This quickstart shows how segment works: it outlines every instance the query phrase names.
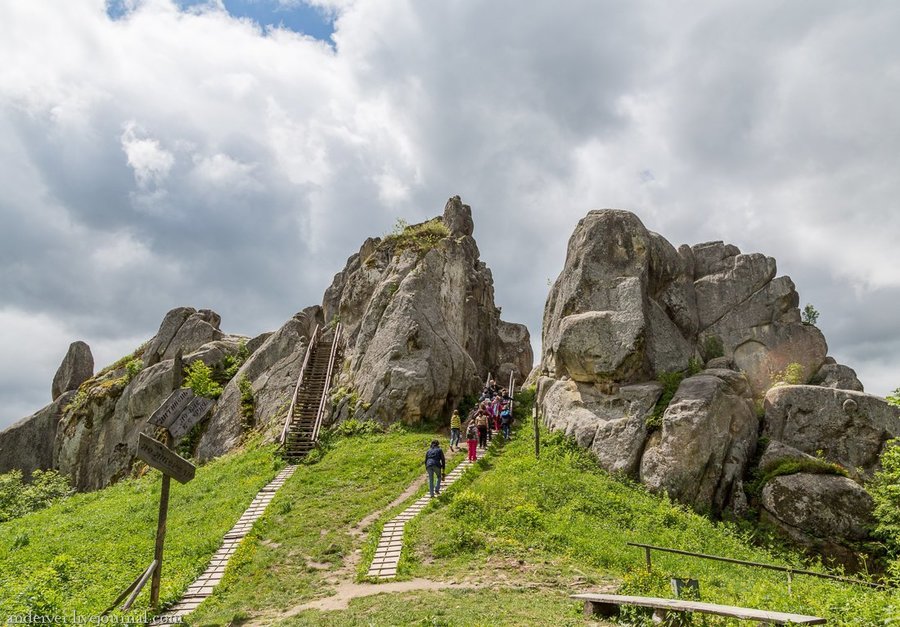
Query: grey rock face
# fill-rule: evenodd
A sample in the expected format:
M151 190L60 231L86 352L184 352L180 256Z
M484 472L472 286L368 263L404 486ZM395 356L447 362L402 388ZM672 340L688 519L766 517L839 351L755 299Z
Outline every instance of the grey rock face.
M747 464L755 449L758 426L758 421L750 402L749 387L743 376L731 370L709 370L683 381L663 416L661 431L648 442L640 467L640 480L652 489L666 492L675 499L705 511L722 511L736 495L742 497L742 477Z
M543 409L545 424L574 438L582 447L590 449L596 456L601 466L611 473L617 473L636 479L643 449L648 434L646 421L662 391L662 386L654 382L638 385L622 386L616 389L602 389L599 385L580 383L573 380L558 380L545 377L540 379L538 387L538 401Z
M63 409L75 394L71 391L62 394L52 403L32 415L21 420L0 432L0 473L5 473L18 468L27 477L35 470L46 470L54 468L54 442L58 425Z
M830 388L851 390L860 392L864 392L864 387L857 377L856 372L851 368L847 366L835 363L830 363L826 362L820 369L813 378L811 383L817 385Z
M871 497L863 488L853 481L841 476L800 473L776 477L763 488L761 499L761 518L793 541L849 568L856 569L860 567L860 556L849 544L867 539L870 530L874 524L872 513L874 505Z
M776 440L773 440L769 442L759 460L759 468L764 470L772 468L779 463L785 461L811 461L816 458Z
M496 359L499 364L496 379L504 385L508 384L510 374L514 374L514 379L520 386L533 368L534 360L529 331L525 325L507 322L500 320L497 327L498 349L498 355Z
M417 422L424 418L445 415L465 396L478 392L487 373L500 374L513 363L523 378L531 366L531 349L527 333L521 326L504 324L494 303L492 274L479 257L478 247L471 235L471 210L454 197L447 204L441 220L451 234L425 247L396 238L367 240L327 289L322 307L327 321L337 316L342 324L345 341L344 364L337 383L359 395L358 415L384 422Z
M821 452L827 460L841 465L860 478L870 479L879 466L879 459L887 440L900 436L900 408L889 405L881 398L859 392L812 386L778 386L769 391L765 399L764 435L811 455Z
M94 362L90 347L85 342L77 341L71 344L53 379L51 394L52 400L57 400L64 392L75 390L85 381L93 375Z
M221 339L224 335L219 329L221 319L218 314L210 310L203 309L198 311L189 307L179 307L168 312L164 318L156 335L149 344L144 354L144 360L147 365L152 365L161 360L173 358L177 352L189 353L209 342Z
M240 441L245 425L241 410L240 379L245 378L251 382L254 400L253 426L262 429L274 437L279 433L288 410L307 346L316 326L324 324L321 306L314 306L305 309L294 316L275 332L269 335L258 349L253 352L234 377L225 387L198 446L197 456L202 460L213 458L234 448Z

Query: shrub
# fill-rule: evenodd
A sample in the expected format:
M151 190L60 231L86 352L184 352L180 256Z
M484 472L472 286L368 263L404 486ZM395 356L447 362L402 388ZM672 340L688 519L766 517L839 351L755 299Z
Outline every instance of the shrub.
M144 361L140 358L133 358L125 364L126 373L125 378L128 383L135 378L141 371L144 367Z
M240 394L241 402L242 429L246 431L254 426L255 404L255 400L253 394L252 384L246 375L242 375L238 382Z
M890 394L885 398L886 402L892 405L900 407L900 387L898 387Z
M190 388L196 395L212 399L218 399L223 390L222 385L213 379L213 370L201 360L197 359L186 369L184 387Z
M663 390L652 412L645 422L648 429L652 431L661 428L662 424L662 416L669 405L684 377L684 373L680 372L665 372L658 375L658 380L663 386Z
M383 433L385 430L383 426L374 420L359 420L352 418L340 423L331 428L331 432L335 435L341 437L348 437L365 436Z
M688 362L688 376L692 376L698 374L704 370L704 364L702 360L694 357L691 357Z
M889 442L881 457L881 470L876 473L874 480L869 487L875 503L874 515L877 522L875 534L884 541L893 560L891 571L894 577L900 579L900 440L896 439Z
M715 335L709 335L704 338L701 347L701 351L705 360L708 361L712 359L724 356L724 345L721 338Z
M72 490L67 478L52 470L36 470L31 473L31 483L25 483L21 471L16 470L0 475L0 523L46 507L54 502L71 494ZM27 544L27 537L22 541Z
M410 226L405 220L397 219L392 232L383 238L382 245L391 248L395 253L405 250L411 250L423 254L432 248L439 242L450 235L450 231L443 223L442 218L435 218L425 222Z
M800 363L792 362L784 369L786 370L773 373L772 378L773 385L785 384L790 385L802 385L805 381L804 368Z

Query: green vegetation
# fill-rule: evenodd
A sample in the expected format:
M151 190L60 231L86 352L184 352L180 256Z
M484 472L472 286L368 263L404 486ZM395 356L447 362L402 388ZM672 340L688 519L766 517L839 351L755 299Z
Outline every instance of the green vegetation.
M264 617L263 623L272 624L280 614L329 591L325 580L341 570L343 579L352 580L355 572L354 551L365 539L352 530L364 518L385 507L423 473L423 457L433 433L414 432L409 433L381 433L334 438L326 455L316 464L299 466L291 479L277 494L267 511L239 548L215 594L200 607L189 622L199 625L221 625L240 621L249 616ZM345 430L366 433L375 427L344 427ZM376 526L364 530L375 532ZM369 423L356 421L359 426Z
M407 576L462 581L484 581L501 588L513 585L572 591L610 583L611 577L623 583L619 592L670 597L669 578L673 576L699 578L702 598L714 602L827 616L831 625L876 625L900 614L900 592L885 592L806 577L794 577L792 596L788 592L784 574L660 553L653 554L653 574L646 574L643 552L625 543L638 542L800 568L822 569L817 564L807 565L799 554L754 545L751 536L732 523L714 522L632 484L615 480L600 469L590 454L558 434L543 433L540 460L534 458L533 443L528 437L516 437L484 468L469 472L437 504L406 525L410 551ZM706 624L725 624L710 618ZM337 621L340 613L328 616Z
M715 335L709 335L703 338L701 346L701 350L703 357L706 361L724 356L724 344L721 338Z
M410 225L403 219L398 218L391 233L385 236L380 246L389 247L396 253L406 250L411 250L421 255L427 252L442 240L450 235L450 231L443 223L442 219L438 217L420 224Z
M160 473L152 471L140 479L123 481L102 491L75 495L57 502L42 510L0 524L0 616L31 611L38 615L69 614L99 614L152 560L159 501ZM273 459L271 446L250 445L247 450L230 454L199 468L195 479L186 485L172 485L161 595L161 601L169 602L177 598L204 568L221 541L260 488L273 478L281 464ZM139 611L147 607L148 592L145 588L134 608Z
M248 431L254 427L255 417L255 399L253 393L252 383L246 375L242 375L238 381L241 403L241 414L242 418L241 425L243 431Z
M646 420L646 426L651 431L660 429L662 425L662 418L664 413L678 389L685 376L683 372L665 372L658 375L658 380L663 386L663 390L653 410Z
M141 372L144 367L144 361L140 358L134 358L125 363L126 376L126 382L130 382L132 380Z
M688 376L693 376L700 373L704 370L704 364L702 360L694 357L691 357L688 361Z
M0 475L0 522L4 522L47 507L53 503L71 494L72 490L68 479L51 470L46 471L35 470L31 473L29 482L24 482L22 471L14 470Z
M787 459L776 462L758 470L758 476L746 488L751 495L758 496L761 492L763 487L770 481L776 477L801 473L833 475L848 477L849 473L843 466L817 458L810 459Z
M897 387L892 393L888 395L885 399L889 404L900 407L900 387Z
M900 584L900 440L891 440L881 457L882 469L877 473L873 482L868 486L875 502L875 517L878 522L875 531L876 535L884 541L890 560L889 573L896 584Z
M801 314L802 323L808 325L816 325L819 318L819 313L812 304L807 304L804 308Z
M217 399L221 396L223 389L222 385L213 379L213 370L201 360L197 359L188 366L185 373L184 387L190 388L197 396L213 399Z
M103 379L107 375L121 369L126 368L128 363L137 359L142 359L143 354L148 346L148 342L145 342L138 347L131 353L122 357L113 363L100 370L92 379L97 380Z
M772 379L773 385L802 385L806 380L804 367L800 363L793 362L788 364L784 371L776 372L772 374Z

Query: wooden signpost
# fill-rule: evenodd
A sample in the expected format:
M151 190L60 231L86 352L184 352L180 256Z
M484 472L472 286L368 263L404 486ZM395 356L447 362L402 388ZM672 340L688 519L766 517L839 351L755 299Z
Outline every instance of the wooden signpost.
M127 595L131 594L125 608L129 608L152 573L150 599L151 607L158 606L171 477L183 484L194 479L196 469L194 465L170 449L169 445L185 434L201 421L214 404L213 400L195 396L190 389L179 389L172 393L166 400L148 419L148 423L164 428L168 431L161 442L143 433L139 434L136 456L150 466L159 470L163 473L160 497L160 505L154 555L154 560L151 565L115 602L108 612Z

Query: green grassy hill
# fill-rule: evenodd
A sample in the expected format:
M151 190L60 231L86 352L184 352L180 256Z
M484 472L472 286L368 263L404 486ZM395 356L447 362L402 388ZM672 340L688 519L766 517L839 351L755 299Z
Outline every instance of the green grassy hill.
M520 625L535 624L584 625L580 605L567 599L572 592L602 588L669 597L669 576L699 578L703 600L826 616L835 625L885 625L900 622L900 595L796 575L789 595L785 577L777 573L671 555L654 554L654 572L647 574L642 553L625 542L642 542L776 564L805 566L798 554L756 545L745 532L730 524L716 523L600 471L589 455L557 435L543 433L541 460L535 460L531 435L524 432L504 447L498 447L408 525L399 583L367 585L363 577L382 525L423 491L422 487L398 498L422 473L422 454L433 434L393 432L335 438L317 463L299 467L239 549L215 594L187 621L196 625ZM159 480L155 474L92 494L78 495L52 507L0 525L0 607L5 614L24 610L98 613L146 564L152 553ZM171 601L198 574L257 489L274 476L280 466L269 447L253 447L202 467L193 483L174 486L162 597ZM306 604L347 596L347 609L322 611ZM146 592L138 605L146 607Z

